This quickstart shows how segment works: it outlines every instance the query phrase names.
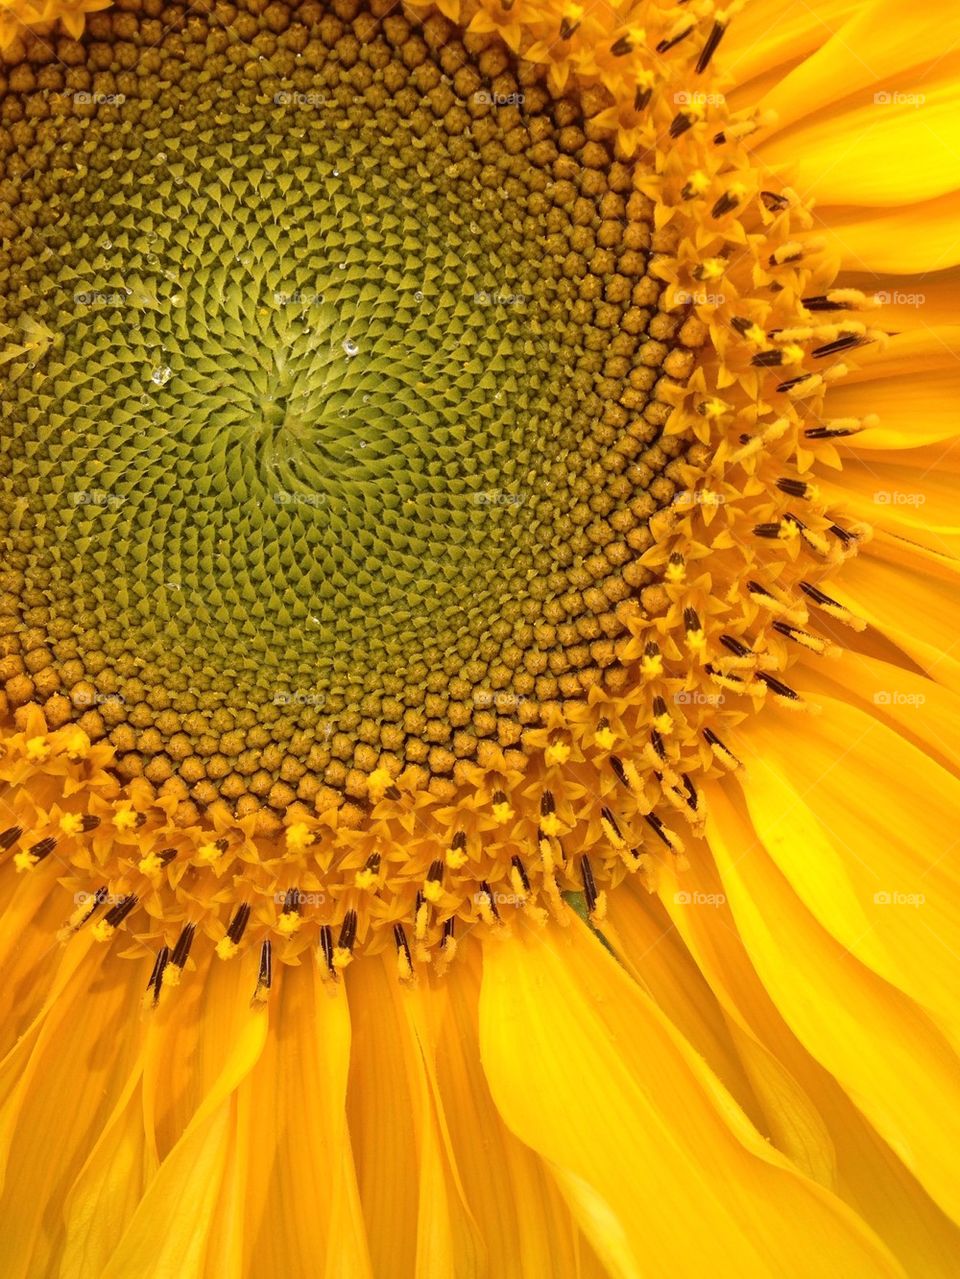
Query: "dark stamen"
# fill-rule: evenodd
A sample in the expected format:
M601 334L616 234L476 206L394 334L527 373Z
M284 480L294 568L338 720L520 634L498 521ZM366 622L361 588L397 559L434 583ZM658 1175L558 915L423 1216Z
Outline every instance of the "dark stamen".
M790 700L800 701L799 694L794 690L779 680L765 672L757 672L756 677L775 693Z
M343 949L352 952L356 940L357 924L357 912L349 909L344 916L338 940L338 946Z
M133 910L138 903L138 898L134 893L124 897L110 909L104 918L106 924L114 928L118 927Z
M694 784L688 774L684 773L682 779L685 785L687 792L687 805L695 812L697 811L699 802L699 796Z
M638 87L635 93L634 100L634 110L637 112L644 110L650 102L652 95L652 88L648 88Z
M752 650L735 637L727 634L720 635L720 642L737 657L746 657L752 655Z
M645 815L645 819L650 826L665 845L672 850L671 844L664 831L663 823L655 813L652 812Z
M239 945L250 918L251 908L249 904L243 902L237 909L228 928L226 936L234 945Z
M525 892L529 893L531 888L529 879L519 855L514 855L511 859L511 865L516 871Z
M157 1005L159 999L163 976L169 957L169 948L165 945L158 951L150 977L147 984L147 990L153 990L153 1006Z
M867 344L870 340L860 335L850 334L838 338L813 350L812 355L816 358L822 358L834 355Z
M782 194L768 191L760 191L760 198L769 212L777 212L781 211L788 206L789 202L788 198Z
M705 71L718 47L726 29L725 25L719 22L715 22L696 64L696 71L699 75Z
M682 112L679 112L672 121L669 130L669 134L672 139L677 139L692 127L694 119Z
M828 527L828 531L846 544L857 541L856 535L836 524L832 524Z
M194 938L196 930L196 924L188 923L182 929L170 958L170 962L178 968L182 969L186 964Z
M481 881L479 886L482 894L486 896L491 912L495 919L500 920L500 915L490 886L487 881Z
M858 428L830 428L823 426L806 429L804 433L805 437L809 439L827 439L842 438L854 435L858 432Z
M738 765L742 763L729 749L718 736L710 728L703 728L702 733L703 737L710 745L715 747L735 761Z
M581 877L588 911L590 915L595 911L598 899L598 894L592 868L587 855L582 855L580 862Z
M730 191L725 191L709 212L710 217L723 217L740 203L737 196L731 196Z
M319 931L319 944L324 961L329 972L332 976L336 976L336 969L333 960L334 948L333 943L332 930L329 925L322 925Z
M42 840L37 842L28 850L31 857L35 858L38 862L43 860L53 852L56 846L57 842L54 837L47 837Z
M834 301L825 295L810 296L801 300L803 305L807 310L815 312L827 312L848 310L851 309L848 304L841 302Z
M270 990L272 983L272 943L268 939L263 941L261 948L260 961L258 973L257 988L258 992L262 990Z
M623 839L622 834L618 824L612 812L609 808L605 806L601 808L601 815L607 822L617 837Z
M658 43L655 51L659 54L663 54L669 51L684 40L690 35L694 28L691 26L676 36L669 40L663 40Z
M395 942L398 952L403 954L406 960L408 966L412 969L412 957L405 931L401 923L394 924L394 936Z

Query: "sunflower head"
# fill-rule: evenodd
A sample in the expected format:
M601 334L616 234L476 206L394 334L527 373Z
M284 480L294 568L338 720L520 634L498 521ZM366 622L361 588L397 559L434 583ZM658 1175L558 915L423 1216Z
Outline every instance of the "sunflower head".
M516 912L563 917L569 893L599 922L609 889L633 873L649 887L703 827L702 780L741 765L725 735L765 703L804 706L785 675L793 653L834 651L824 623L859 623L821 584L866 533L831 516L809 474L819 444L857 432L862 421L823 419L820 404L853 349L875 338L864 294L832 288L798 196L760 176L747 147L766 116L730 110L712 63L730 17L709 5L648 7L642 25L606 11L496 3L400 13L383 3L274 4L241 12L51 9L8 35L1 226L17 243L4 255L5 489L2 682L9 725L1 769L16 798L5 841L20 872L55 858L77 900L66 934L88 924L102 941L122 929L158 955L157 988L185 965L196 932L221 959L259 941L263 985L273 958L319 946L331 978L361 949L395 948L402 975L452 956L458 927L502 928Z

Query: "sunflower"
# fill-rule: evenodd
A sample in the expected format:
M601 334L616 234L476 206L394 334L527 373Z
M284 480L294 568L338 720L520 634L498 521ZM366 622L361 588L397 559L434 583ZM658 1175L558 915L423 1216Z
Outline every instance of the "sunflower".
M956 837L960 664L954 654L958 561L955 289L960 11L899 1L452 0L400 8L390 0L2 1L0 168L1 545L0 1118L4 1279L578 1276L955 1276L960 1268Z

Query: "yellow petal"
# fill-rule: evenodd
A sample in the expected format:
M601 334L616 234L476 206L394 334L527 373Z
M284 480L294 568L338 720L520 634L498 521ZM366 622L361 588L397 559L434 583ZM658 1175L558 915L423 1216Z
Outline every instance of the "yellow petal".
M471 940L462 945L444 980L449 998L445 1016L438 1024L436 1046L437 1074L467 1200L485 1245L487 1272L494 1275L509 1274L521 1257L530 1275L551 1275L561 1279L581 1275L587 1260L572 1216L541 1161L508 1130L494 1104L480 1062L477 1015L480 981L480 948Z
M6 1279L23 1279L47 1273L64 1244L62 1210L51 1212L51 1205L62 1205L83 1163L130 1076L136 1059L141 992L126 972L117 974L105 948L77 949L81 960L35 1029L4 1065L4 1084L0 1091L0 1162L9 1165L4 1191L3 1229L0 1233L0 1271ZM14 1088L7 1087L12 1072Z
M902 1273L881 1244L841 1202L791 1169L755 1132L702 1063L595 938L577 921L565 929L550 927L485 947L480 1013L482 1059L494 1099L509 1126L548 1161L560 1187L611 1274L620 1277L667 1273L679 1276L736 1273L760 1276L779 1272L786 1255L796 1276L850 1273L862 1276ZM805 1245L811 1237L820 1241L815 1251Z
M939 1209L834 1080L808 1053L787 1025L759 979L745 951L709 856L692 858L690 866L681 872L666 864L661 872L661 892L676 926L726 1012L757 1095L763 1105L774 1142L811 1175L832 1187L860 1213L896 1254L907 1272L935 1279L954 1279L960 1248L960 1231Z
M943 1210L957 1221L960 1199L955 1171L955 1153L960 1136L960 1076L955 1055L927 1017L913 1002L860 963L815 920L760 844L744 815L719 786L707 788L710 811L707 832L737 927L760 978L788 1024L810 1053L831 1073Z
M950 653L956 642L955 614L958 586L956 565L948 559L896 538L878 535L856 559L844 566L843 573L830 581L830 591L835 599L871 623L939 682L955 690L960 690L960 662Z
M312 1274L329 1279L364 1279L371 1271L346 1119L346 1096L351 1040L350 1014L343 985L322 981L313 962L283 970L269 1008L271 1028L264 1054L244 1088L241 1101L250 1121L244 1136L250 1154L244 1208L248 1240L246 1265L249 1273L287 1275Z
M960 932L960 878L950 856L954 826L960 813L960 781L865 710L822 697L823 712L805 728L802 751L795 748L795 721L784 723L785 712L772 709L740 734L738 749L747 759L749 775L742 790L756 835L802 901L825 929L861 961L927 1009L956 1046L960 1044L960 966L955 945ZM900 686L877 691L891 698L903 695ZM924 706L917 705L914 713L922 718Z
M231 1039L224 1046L219 1072L199 1103L185 1130L165 1157L148 1186L102 1274L102 1279L123 1279L136 1274L174 1275L189 1279L200 1279L205 1273L204 1260L232 1150L238 1088L254 1068L263 1050L267 1031L266 1011L250 1008L249 985L241 1008L234 1009Z
M716 999L682 941L661 901L629 880L608 895L608 915L602 926L603 933L631 974L697 1052L701 1054L736 1100L759 1126L763 1119Z

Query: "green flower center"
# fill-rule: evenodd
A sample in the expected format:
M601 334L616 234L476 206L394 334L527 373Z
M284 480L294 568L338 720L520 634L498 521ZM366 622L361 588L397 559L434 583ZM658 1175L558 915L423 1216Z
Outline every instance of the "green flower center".
M634 562L651 543L648 518L672 499L686 441L661 435L675 379L685 377L692 357L676 341L680 318L659 311L650 204L604 142L594 139L575 98L556 98L496 45L465 39L439 16L417 29L405 18L349 9L350 18L277 4L225 27L195 15L166 33L137 11L98 15L72 69L26 63L7 98L0 222L22 238L4 253L0 303L7 328L3 519L5 680L9 702L42 701L55 724L71 718L117 747L119 773L247 810L315 798L322 787L357 796L376 765L420 765L441 783L492 743L510 753L553 704L618 680L623 607L654 580Z

